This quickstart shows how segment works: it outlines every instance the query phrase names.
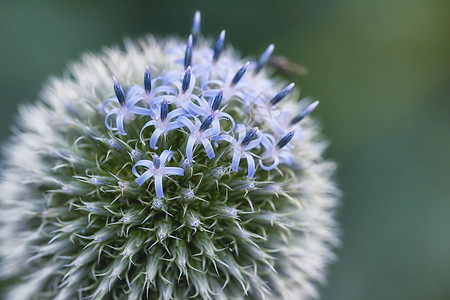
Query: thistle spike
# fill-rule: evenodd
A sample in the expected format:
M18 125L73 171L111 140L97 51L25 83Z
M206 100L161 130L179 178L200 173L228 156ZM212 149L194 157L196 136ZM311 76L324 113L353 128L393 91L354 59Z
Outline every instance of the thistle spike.
M241 79L245 73L249 65L249 62L246 62L237 72L234 77L231 83L231 86L235 86Z
M189 35L187 44L186 46L184 63L184 67L187 68L192 65L192 54L193 42L193 38L192 34L190 35Z
M293 125L299 122L308 115L316 108L319 103L319 101L315 101L307 107L298 115L291 120L290 124Z
M273 52L274 48L274 44L270 44L259 58L258 62L254 71L255 74L258 74L261 70L266 64L270 58L270 57Z
M125 106L126 102L125 98L125 94L124 94L123 90L119 84L116 78L116 77L113 76L114 87L114 91L117 98L121 106Z
M271 105L273 106L280 102L294 87L295 85L296 84L292 83L290 84L282 90L276 95L274 96L270 102Z
M222 30L221 32L214 48L213 61L214 63L217 62L223 50L226 30Z

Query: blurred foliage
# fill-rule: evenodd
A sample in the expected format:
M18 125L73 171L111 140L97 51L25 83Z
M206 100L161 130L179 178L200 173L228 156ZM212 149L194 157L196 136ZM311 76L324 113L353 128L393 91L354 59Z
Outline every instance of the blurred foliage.
M332 142L328 156L340 163L337 178L345 195L339 215L343 230L343 245L338 251L339 261L331 266L328 286L323 288L323 299L450 299L450 220L449 216L450 206L450 100L450 0L302 1L79 1L75 2L49 1L13 1L3 0L0 4L0 86L1 94L0 139L4 141L10 133L9 127L19 104L36 99L42 85L52 75L62 75L68 61L74 61L85 51L100 51L103 46L119 44L124 36L138 37L150 32L161 36L171 34L187 36L195 9L202 12L202 32L215 38L221 29L227 28L227 39L244 55L258 55L270 43L276 43L276 55L284 55L294 62L306 66L310 71L308 75L295 77L295 81L302 89L303 96L310 96L322 102L314 114L322 120L324 132Z

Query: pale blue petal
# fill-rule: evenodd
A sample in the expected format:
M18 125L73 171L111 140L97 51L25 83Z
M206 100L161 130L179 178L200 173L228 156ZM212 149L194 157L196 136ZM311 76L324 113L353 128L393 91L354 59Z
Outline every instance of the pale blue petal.
M255 164L254 159L251 155L246 153L245 155L247 160L248 168L248 173L247 177L251 178L252 177L254 176L255 172Z
M260 145L261 139L262 138L257 138L259 139L256 139L250 142L245 148L246 150L250 150Z
M150 141L150 146L151 148L156 150L158 147L157 148L156 144L160 136L163 132L160 128L156 128L152 134Z
M240 153L238 151L234 151L233 157L232 160L232 170L236 172L238 171L239 164L241 157Z
M269 152L271 152L273 149L274 145L276 145L276 142L274 137L270 134L263 134L263 135L260 142L261 142L262 146Z
M153 162L149 160L141 160L137 162L136 163L132 169L133 174L137 177L138 177L141 175L137 172L136 167L139 166L143 166L149 168L147 169L152 169L153 165Z
M125 105L127 109L131 109L140 101L144 99L141 95L135 95L131 97L127 94L126 103Z
M184 170L182 168L176 167L165 167L164 170L164 175L173 175L184 176Z
M194 117L194 121L196 128L200 128L200 127L202 123L199 118Z
M236 125L234 120L232 116L224 112L220 112L217 116L218 119L225 118L229 120L232 124L231 130L229 131L234 130L234 129Z
M156 193L159 198L163 198L164 196L163 189L162 178L164 178L160 175L156 176L155 177L155 189Z
M202 86L202 90L206 90L211 91L213 90L209 89L208 85L217 86L223 87L224 83L223 81L219 80L207 80ZM220 89L216 89L213 95L216 95L219 90Z
M155 126L154 122L155 121L151 120L147 122L142 128L140 132L140 139L142 143L144 143L145 146L145 143L143 139L142 134L144 129L150 126Z
M206 101L206 100L203 95L202 97L198 98L198 100L197 100L200 105L201 108L205 110L209 110L208 113L209 115L210 113L211 107L210 103L214 98L215 97L210 97L210 101L210 102Z
M279 162L280 162L278 157L276 156L274 156L273 159L273 163L269 166L265 166L262 161L261 159L259 163L262 169L268 171L274 169L278 166Z
M134 107L130 109L129 108L129 112L139 115L151 115L154 113L149 109L148 109L140 107Z
M215 136L215 140L219 141L222 140L226 141L233 145L237 143L237 142L234 137L231 136L226 134L221 134L223 135L220 135L216 137Z
M212 123L212 135L216 136L220 134L221 130L220 129L220 123L219 119L215 118Z
M114 110L110 112L106 115L105 120L105 124L107 128L107 129L112 130L113 128L114 127L110 126L108 121L109 117L117 113Z
M203 136L208 137L217 135L217 133L216 135L213 128L208 128L210 129L205 130Z
M183 116L179 116L177 119L177 121L181 122L182 124L188 128L191 133L195 132L196 131L196 127L195 126L190 120Z
M173 153L172 151L168 150L164 150L159 157L161 165L164 166L166 162L171 160Z
M167 99L168 103L175 103L177 102L177 98L175 96L169 95L163 95L154 98L150 100L150 105L151 107L156 104L160 104L164 99L165 98Z
M203 108L198 106L191 102L188 106L188 110L193 114L197 115L204 116L208 115L208 111Z
M196 140L197 139L191 136L190 136L187 143L186 148L186 155L191 162L193 159L193 149L195 145Z
M150 170L149 170L145 172L136 179L136 183L140 186L144 183L155 174Z
M140 96L145 92L143 88L140 86L136 84L129 88L126 93L128 99L129 97L130 99L135 96ZM142 100L142 97L141 98Z
M105 101L103 106L103 110L106 111L107 109L107 107L109 103L110 102L112 101L118 104L119 104L117 97L113 96L115 97L111 97L106 100Z
M184 126L183 125L181 122L174 121L176 122L171 122L167 124L166 129L167 133L168 132L172 130L177 129Z
M215 155L214 151L210 142L207 138L202 138L201 141L205 149L207 155L209 159L211 159L215 157Z
M237 124L236 126L238 134L238 142L241 142L244 138L246 134L246 130L245 125L241 124Z
M156 88L151 91L156 95L160 93L168 93L174 95L178 94L177 93L176 90L171 87L165 86L161 86Z
M118 130L120 134L125 135L126 135L125 131L124 130L124 114L121 113L117 115L116 120L116 125Z
M207 98L212 98L221 90L219 89L211 89L205 90L206 85L204 84L202 88L203 90L203 96ZM221 88L223 86L223 82L219 80ZM209 84L209 82L206 83Z
M281 161L285 164L289 166L294 162L294 157L291 153L287 151L284 151L279 154Z
M182 109L175 109L171 111L170 111L167 116L167 120L169 120L169 121L174 118L180 116L184 114L186 112Z

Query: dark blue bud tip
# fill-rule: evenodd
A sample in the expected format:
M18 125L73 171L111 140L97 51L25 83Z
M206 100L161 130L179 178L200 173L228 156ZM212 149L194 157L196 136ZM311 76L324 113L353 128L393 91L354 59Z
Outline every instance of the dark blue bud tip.
M243 67L240 68L235 75L231 83L231 86L233 86L237 84L241 79L245 73L249 65L249 62L246 62Z
M125 95L122 88L120 86L116 78L113 76L114 87L114 91L118 100L120 105L123 106L124 106L126 102L125 97Z
M164 121L166 120L168 113L168 102L166 97L165 96L161 104L160 117L161 120Z
M144 76L144 86L146 94L150 94L152 86L151 85L151 76L149 68L149 67L147 64Z
M258 74L264 66L265 66L274 50L274 45L272 44L271 43L260 57L258 61L257 65L254 71L255 74Z
M291 83L276 95L274 97L270 102L270 105L274 106L275 105L281 101L293 88L296 85L293 83Z
M192 34L190 34L188 40L187 45L186 47L184 64L185 68L192 65L192 52L193 42L193 38Z
M223 98L223 89L221 89L216 95L213 100L211 107L212 112L213 111L217 111Z
M160 159L158 155L156 154L154 155L153 156L153 164L156 169L159 169L160 167Z
M193 42L193 46L195 46L198 40L198 39L200 32L201 16L199 11L196 11L193 22L192 30Z
M282 149L285 145L289 143L293 137L295 133L295 130L292 131L288 133L280 139L280 140L277 144L277 148L280 149Z
M319 101L315 101L306 108L298 115L291 120L291 125L293 125L299 122L312 112L317 106L319 103Z
M192 67L188 66L185 72L182 82L182 92L185 93L188 89L190 84L191 78L191 68Z
M200 132L204 132L205 131L210 127L212 122L216 116L217 114L217 112L214 112L206 118L201 125L199 129Z
M249 132L247 134L244 138L241 143L242 146L246 147L252 140L255 136L258 131L258 128L256 127Z
M214 63L217 62L223 50L223 48L225 37L225 30L222 30L221 32L214 48L213 61Z

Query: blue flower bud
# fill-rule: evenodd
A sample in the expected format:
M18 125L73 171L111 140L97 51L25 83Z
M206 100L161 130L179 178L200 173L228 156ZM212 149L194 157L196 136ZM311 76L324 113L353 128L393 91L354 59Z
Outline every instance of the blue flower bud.
M225 37L225 30L222 30L216 43L215 48L214 46L213 61L214 63L217 62L223 50L224 43Z
M186 69L190 66L192 66L192 60L193 42L193 38L191 34L188 38L188 42L187 43L185 52L184 65L185 69Z
M113 76L114 86L114 91L116 95L117 99L121 106L125 106L125 95L116 78L114 77Z
M271 105L273 106L280 102L293 88L296 85L293 83L291 83L281 91L275 96L274 97L270 102Z

